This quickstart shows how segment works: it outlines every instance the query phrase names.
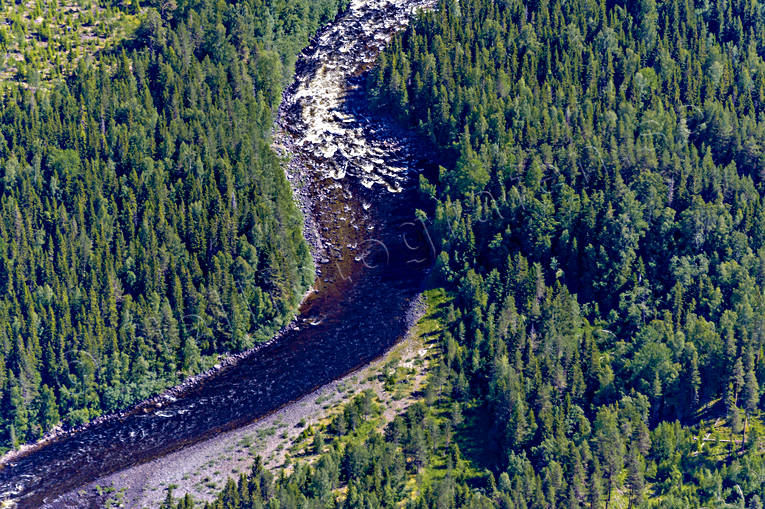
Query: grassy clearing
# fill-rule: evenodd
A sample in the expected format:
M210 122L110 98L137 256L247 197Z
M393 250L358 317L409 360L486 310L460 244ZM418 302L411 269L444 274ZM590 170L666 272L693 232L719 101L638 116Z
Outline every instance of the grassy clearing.
M103 1L83 0L33 0L19 2L0 0L0 82L15 82L33 88L46 87L72 73L81 59L113 47L126 38L132 36L139 24L138 15L139 11L138 2L115 3Z
M744 429L740 432L734 433L725 418L721 417L700 421L696 428L696 433L693 439L696 447L693 456L699 456L714 461L724 460L736 455L740 455L745 447L755 447L762 451L763 443L762 439L765 435L765 428L760 415L752 415L744 419Z

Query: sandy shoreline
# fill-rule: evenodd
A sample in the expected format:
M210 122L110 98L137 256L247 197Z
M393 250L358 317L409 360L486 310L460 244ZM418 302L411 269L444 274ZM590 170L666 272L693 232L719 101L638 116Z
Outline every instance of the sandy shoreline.
M48 502L44 507L57 508L86 507L125 507L146 508L158 506L165 497L168 487L173 486L175 496L182 496L189 492L196 501L211 501L229 478L248 472L256 456L262 457L266 467L275 471L284 467L289 454L287 450L304 429L322 422L342 407L342 403L365 390L372 389L386 404L386 417L389 421L398 411L409 404L407 399L397 400L384 392L381 373L389 363L406 366L414 365L416 359L425 357L428 351L420 339L411 330L408 336L373 362L337 380L325 385L272 413L251 423L143 464L103 477L79 489ZM419 305L416 312L419 319L425 306Z

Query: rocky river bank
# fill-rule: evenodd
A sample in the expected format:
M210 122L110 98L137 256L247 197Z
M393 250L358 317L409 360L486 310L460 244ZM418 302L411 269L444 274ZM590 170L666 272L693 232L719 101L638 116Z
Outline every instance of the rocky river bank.
M412 311L434 253L425 226L413 217L418 198L414 186L416 174L427 164L427 156L417 152L415 140L382 120L375 120L365 108L359 78L368 69L393 33L405 26L415 10L432 6L434 0L355 0L341 17L320 32L299 58L294 84L285 92L274 137L274 147L289 159L287 174L306 220L306 233L317 268L316 285L301 305L298 316L277 338L245 355L230 358L225 364L152 400L73 432L59 434L0 463L0 498L19 507L55 507L98 506L99 501L81 488L106 475L159 458L248 424L377 358L406 334L416 314Z

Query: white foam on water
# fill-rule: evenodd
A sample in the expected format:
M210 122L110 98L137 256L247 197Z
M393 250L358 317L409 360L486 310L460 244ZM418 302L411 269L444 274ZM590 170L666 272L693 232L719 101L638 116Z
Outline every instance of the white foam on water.
M352 0L344 23L337 24L318 37L312 51L304 57L313 64L314 73L298 78L299 87L287 100L300 106L297 123L302 127L294 145L319 162L314 167L326 177L333 179L357 178L364 187L371 188L378 184L391 192L400 192L411 167L402 163L402 154L409 151L408 147L385 142L385 133L373 126L361 115L357 116L345 110L345 98L359 86L349 82L349 78L376 59L377 51L397 30L404 28L415 9L433 6L435 0ZM395 10L394 17L380 16L380 12L387 9Z

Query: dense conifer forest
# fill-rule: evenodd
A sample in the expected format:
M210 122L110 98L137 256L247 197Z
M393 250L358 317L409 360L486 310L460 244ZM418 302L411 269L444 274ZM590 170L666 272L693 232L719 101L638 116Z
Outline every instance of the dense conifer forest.
M505 507L532 508L733 507L762 508L765 497L761 381L765 380L765 181L765 11L758 1L443 0L391 43L367 79L371 106L427 136L443 157L438 175L422 175L419 186L430 208L419 213L429 220L440 247L432 284L445 287L452 300L441 309L444 332L439 335L441 358L423 398L381 431L354 432L374 405L363 398L345 407L343 426L329 425L317 436L318 458L274 477L257 462L251 475L230 482L211 507ZM173 503L170 496L164 507L193 507L189 497Z
M341 0L248 0L236 2L160 1L87 5L96 12L124 12L141 20L133 34L99 53L77 57L72 75L63 79L41 68L36 74L50 80L41 88L19 76L0 87L0 442L7 448L35 439L58 424L77 425L147 397L214 363L218 353L241 351L269 337L289 319L313 278L312 260L301 232L302 221L277 156L269 147L269 136L283 87L290 79L296 56L319 26L336 16ZM20 15L0 27L0 48L7 52L29 45ZM0 2L1 7L13 10L13 4ZM29 59L27 69L41 60Z

